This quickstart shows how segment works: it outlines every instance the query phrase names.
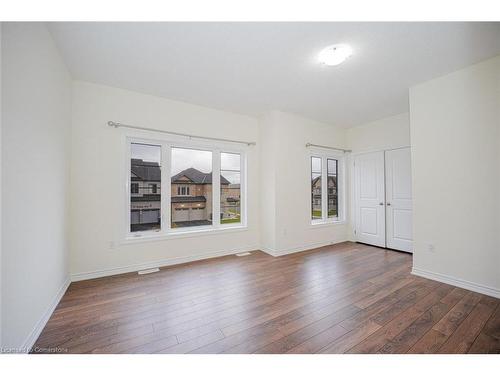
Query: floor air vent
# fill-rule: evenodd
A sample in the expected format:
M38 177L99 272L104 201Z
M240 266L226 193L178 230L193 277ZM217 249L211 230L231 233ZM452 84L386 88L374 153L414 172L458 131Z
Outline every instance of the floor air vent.
M251 255L251 252L241 252L243 253L238 253L235 255L240 257L242 256L246 256Z

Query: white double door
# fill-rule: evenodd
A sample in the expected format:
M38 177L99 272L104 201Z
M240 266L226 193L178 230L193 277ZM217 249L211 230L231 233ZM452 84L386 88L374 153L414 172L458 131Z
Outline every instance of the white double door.
M354 173L355 227L355 233L357 241L382 247L405 251L412 252L412 206L411 159L409 147L400 149L361 154L354 157Z

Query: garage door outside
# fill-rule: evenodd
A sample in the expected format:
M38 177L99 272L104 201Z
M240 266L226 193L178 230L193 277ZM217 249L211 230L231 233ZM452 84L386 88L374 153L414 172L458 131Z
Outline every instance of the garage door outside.
M205 209L196 208L192 208L190 211L190 220L203 220L205 219L204 215Z
M173 217L173 222L178 222L189 221L189 209L187 208L177 208L174 210Z

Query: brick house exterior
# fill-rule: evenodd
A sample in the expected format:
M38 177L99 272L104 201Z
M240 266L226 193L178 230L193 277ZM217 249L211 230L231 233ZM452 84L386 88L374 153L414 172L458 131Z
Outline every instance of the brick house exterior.
M311 191L312 195L311 197L312 201L312 211L321 212L322 208L321 199L321 177L317 177L312 180L312 187ZM328 176L328 208L330 211L333 207L337 212L337 180L336 176Z
M160 215L161 183L161 171L158 163L154 162L146 162L140 159L131 159L131 181L130 185L131 223L131 231L136 231L152 229L159 229L161 217Z
M194 168L189 168L180 172L171 178L171 205L172 225L188 221L212 221L213 206L212 197L212 173L204 173ZM222 175L220 179L222 191L227 190L229 183Z
M188 168L171 177L171 209L172 227L194 225L211 224L213 211L212 192L212 173L204 173L194 168ZM161 171L158 163L152 162L146 162L140 159L131 159L131 231L151 229L158 229L160 225ZM240 213L240 185L231 183L221 175L221 219Z

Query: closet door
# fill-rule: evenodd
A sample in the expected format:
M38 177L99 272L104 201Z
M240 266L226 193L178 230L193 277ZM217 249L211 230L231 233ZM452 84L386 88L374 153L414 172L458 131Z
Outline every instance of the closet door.
M384 175L384 152L375 152L357 155L354 160L355 180L355 199L356 237L357 241L377 246L385 247L386 243L385 220L385 206Z
M386 151L385 158L386 163L385 167L386 179L386 205L387 247L390 248L409 252L413 252L412 236L412 195L411 172L411 157L409 148L405 148L394 150Z

